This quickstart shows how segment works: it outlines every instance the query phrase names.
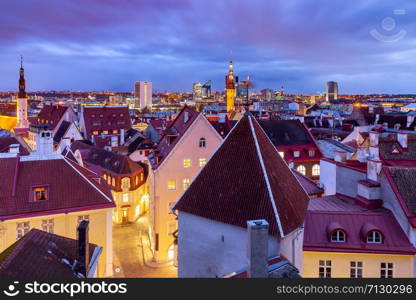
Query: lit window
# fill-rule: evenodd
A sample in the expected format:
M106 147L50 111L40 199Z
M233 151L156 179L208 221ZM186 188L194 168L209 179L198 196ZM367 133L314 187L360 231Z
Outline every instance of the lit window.
M184 178L186 179L183 179L183 189L185 190L189 187L190 183L190 180L188 178Z
M37 187L33 188L33 201L40 201L47 200L47 187Z
M136 185L140 184L139 183L139 176L136 176L135 179Z
M362 262L358 262L352 261L350 264L350 277L353 278L362 278L363 268L363 264Z
M115 186L115 179L116 178L112 177L112 186Z
M84 215L82 216L78 216L77 219L77 223L79 224L84 220L90 221L89 220L89 215Z
M118 132L118 130L113 130L113 134L117 134Z
M185 159L184 158L183 163L184 168L188 168L191 167L191 159Z
M381 263L380 276L382 278L393 278L393 263Z
M297 167L297 171L303 175L306 175L306 169L304 165L300 165Z
M320 260L319 263L319 277L322 278L330 278L331 276L331 261L329 260Z
M294 156L295 158L299 158L300 156L300 151L294 151Z
M140 177L141 183L144 179L144 174L142 173L141 172Z
M284 152L279 152L279 155L282 157L280 158L284 158Z
M332 232L331 237L331 242L345 242L346 240L345 236L345 232L342 230L336 230Z
M206 165L206 159L204 158L200 158L199 161L199 166L202 167Z
M124 193L122 197L123 197L123 203L129 202L129 194L128 193Z
M111 177L109 176L108 175L107 180L108 185L111 185Z
M28 233L30 229L30 225L29 222L20 222L22 223L17 223L17 228L16 226L17 232L17 240L18 240L24 236L24 235Z
M54 233L54 220L52 219L48 219L46 220L42 220L42 230L50 233Z
M108 134L108 130L104 130L103 132L104 134Z
M92 134L94 135L98 135L100 133L97 131L93 131Z
M200 138L199 143L199 147L201 148L205 148L206 146L206 139L204 138Z
M176 181L172 180L170 181L168 181L168 190L175 190L176 188Z
M319 176L320 174L320 165L318 164L314 164L312 167L312 176Z
M367 243L373 243L378 244L382 243L382 236L380 232L376 231L371 231L367 236Z

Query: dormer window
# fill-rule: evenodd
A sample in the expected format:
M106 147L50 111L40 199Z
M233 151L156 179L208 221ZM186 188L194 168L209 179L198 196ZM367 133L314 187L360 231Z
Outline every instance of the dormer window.
M334 230L331 234L331 242L345 242L346 240L346 235L344 231L339 229L338 230Z
M33 201L35 202L47 200L48 196L48 192L47 187L34 187L33 190Z
M367 243L376 244L381 244L383 241L382 235L379 231L373 230L374 231L370 231L367 236Z
M299 158L300 156L300 151L294 151L293 153L295 154L293 154L295 158Z
M309 157L314 157L315 155L315 150L310 150L308 151Z

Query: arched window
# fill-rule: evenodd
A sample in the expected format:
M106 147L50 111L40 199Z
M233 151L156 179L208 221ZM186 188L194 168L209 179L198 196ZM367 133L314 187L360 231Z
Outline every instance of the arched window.
M373 230L374 231L370 231L367 236L367 243L370 243L379 244L383 242L383 238L381 233L379 231Z
M312 176L319 176L320 174L320 165L318 164L314 164L312 167Z
M304 165L299 165L296 170L303 175L306 175L306 169Z
M331 242L345 242L346 240L346 236L345 231L337 229L339 230L334 230L331 234Z
M199 147L201 148L205 148L206 146L206 142L205 138L200 138L199 143Z

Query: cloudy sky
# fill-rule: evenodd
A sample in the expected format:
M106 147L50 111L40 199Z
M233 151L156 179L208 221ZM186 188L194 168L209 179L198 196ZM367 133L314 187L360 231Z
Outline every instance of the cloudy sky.
M258 89L284 87L289 93L315 93L323 91L327 80L339 81L340 93L416 93L416 1L364 0L334 1L326 0L153 0L0 0L0 91L17 90L19 54L24 56L28 90L96 90L131 91L134 80L150 80L157 91L191 91L192 83L212 80L214 89L222 90L231 50L236 74L243 78L249 73Z

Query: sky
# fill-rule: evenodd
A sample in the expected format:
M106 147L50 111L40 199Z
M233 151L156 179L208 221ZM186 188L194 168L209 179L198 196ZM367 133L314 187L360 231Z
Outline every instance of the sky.
M244 80L249 73L256 89L284 87L287 93L311 94L325 92L325 81L337 81L340 93L416 93L416 1L364 0L335 1L326 0L124 0L0 0L0 91L16 91L20 54L24 57L28 91L52 90L95 91L132 91L134 81L152 81L155 91L191 91L193 83L212 80L214 90L223 90L231 52L235 74Z

